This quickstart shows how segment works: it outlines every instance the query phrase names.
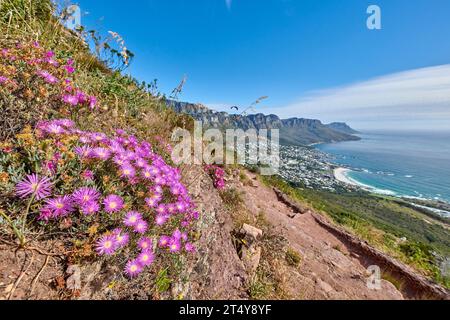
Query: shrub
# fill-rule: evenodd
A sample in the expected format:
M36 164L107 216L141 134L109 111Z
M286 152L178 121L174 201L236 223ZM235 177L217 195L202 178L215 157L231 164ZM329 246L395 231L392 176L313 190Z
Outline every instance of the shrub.
M235 188L230 188L219 193L225 205L229 208L233 210L237 209L242 205L244 201L242 197L242 194Z
M291 248L287 248L289 249L286 252L286 258L285 256L286 261L288 264L289 265L296 268L299 267L300 264L302 259L301 258L300 254L298 252Z

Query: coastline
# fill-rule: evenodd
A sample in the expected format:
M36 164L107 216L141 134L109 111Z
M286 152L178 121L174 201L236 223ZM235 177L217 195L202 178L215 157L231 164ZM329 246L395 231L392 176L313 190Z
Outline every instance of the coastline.
M347 175L347 173L351 172L351 170L346 168L340 167L336 168L335 168L333 172L335 179L343 183L348 184L354 186L363 186L350 179Z
M374 193L383 195L387 195L396 197L400 199L416 199L420 200L429 201L429 199L419 198L414 197L402 196L390 190L386 190L378 189L374 187L361 183L352 178L348 176L348 173L352 172L352 170L347 168L339 167L334 169L333 173L336 180L345 184L358 187L364 190ZM440 209L429 206L417 204L411 201L410 204L416 207L431 211L444 217L450 217L450 212L445 210Z
M397 196L399 195L395 192L390 190L379 189L375 187L361 183L358 181L348 176L348 174L353 171L352 170L347 168L339 167L335 169L334 169L333 173L336 180L349 185L359 187L367 191L379 194L393 196Z

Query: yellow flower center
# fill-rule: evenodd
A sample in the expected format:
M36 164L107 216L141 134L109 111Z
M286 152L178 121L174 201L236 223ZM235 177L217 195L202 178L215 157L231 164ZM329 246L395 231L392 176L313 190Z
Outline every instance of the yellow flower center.
M111 202L109 205L109 206L111 209L115 209L117 207L117 203L115 202Z
M104 245L105 248L107 249L111 248L113 244L112 245L112 241L106 241Z
M148 255L143 255L142 258L143 261L148 261L149 257Z
M137 270L137 266L136 265L132 265L130 268L130 271L135 272Z
M125 168L124 173L125 175L129 175L130 174L130 170L126 169Z
M61 203L57 203L56 206L58 209L61 209L65 206Z
M130 222L134 223L135 222L137 221L137 217L136 216L132 216L131 218L130 216Z

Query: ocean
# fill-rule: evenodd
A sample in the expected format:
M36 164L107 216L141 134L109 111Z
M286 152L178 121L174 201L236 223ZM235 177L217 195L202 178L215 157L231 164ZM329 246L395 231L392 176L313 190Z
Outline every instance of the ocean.
M336 143L332 144L322 144L314 146L318 149L334 156L336 164L344 166L352 170L346 173L347 177L357 183L370 188L375 192L394 195L446 201L450 203L450 131L442 132L367 132L359 135L363 140Z

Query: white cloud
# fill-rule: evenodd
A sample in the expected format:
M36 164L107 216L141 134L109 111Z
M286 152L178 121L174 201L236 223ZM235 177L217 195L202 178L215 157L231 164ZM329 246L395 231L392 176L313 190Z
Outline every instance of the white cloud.
M450 129L450 64L433 67L418 69L392 74L345 86L326 90L311 92L299 100L285 107L266 110L277 114L283 117L299 117L318 118L326 122L333 121L347 121L357 126L373 126L413 128L419 124L445 126Z
M226 5L228 10L231 10L232 2L232 0L225 0Z

